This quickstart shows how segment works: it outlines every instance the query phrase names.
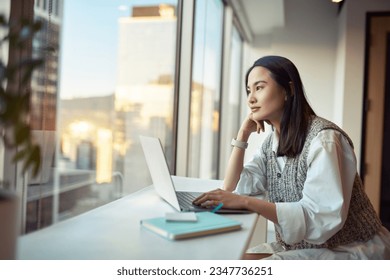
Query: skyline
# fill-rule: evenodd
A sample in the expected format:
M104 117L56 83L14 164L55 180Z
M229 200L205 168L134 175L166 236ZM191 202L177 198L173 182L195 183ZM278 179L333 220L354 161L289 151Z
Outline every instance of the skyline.
M87 89L87 91L72 98L62 99L59 111L61 115L60 119L62 154L70 167L70 163L77 165L80 148L86 146L86 154L96 154L96 173L101 180L108 180L110 174L114 171L121 175L124 191L129 193L148 183L149 175L143 163L143 156L138 143L138 135L152 132L161 139L163 143L167 142L166 148L170 149L172 131L169 125L173 117L173 91L176 27L176 18L165 9L147 10L138 10L138 15L151 14L155 11L167 15L159 17L133 17L117 15L125 11L124 7L118 6L117 10L109 20L111 26L106 26L105 32L111 28L116 32L110 32L112 44L102 43L93 44L90 52L85 45L79 52L88 52L88 59L98 56L109 47L113 50L107 54L112 57L110 67L115 67L115 72L104 66L88 65L84 57L81 65L84 69L91 68L91 73L98 73L89 76L91 80L83 81L85 85L74 83L74 90ZM74 80L81 79L80 73L85 70L72 71ZM111 79L98 79L91 76L110 74ZM82 30L77 30L77 35L82 42L89 42L90 34L87 39L80 37ZM94 27L95 31L102 25L106 25L105 21ZM108 171L100 177L98 169ZM92 41L97 37L92 33ZM87 147L94 147L88 151Z
M80 97L104 96L114 94L117 83L118 63L119 23L119 19L125 17L129 17L133 6L149 6L163 3L176 6L177 1L173 0L160 1L154 0L116 0L112 1L102 0L95 0L93 8L89 7L91 2L85 1L68 0L64 2L61 40L60 61L60 70L59 95L61 99L68 99Z

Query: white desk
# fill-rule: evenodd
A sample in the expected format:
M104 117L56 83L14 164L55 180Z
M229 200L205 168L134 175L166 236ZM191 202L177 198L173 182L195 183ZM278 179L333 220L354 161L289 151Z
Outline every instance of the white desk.
M174 211L172 207L162 200L150 186L135 193L76 217L53 225L47 228L20 237L18 241L17 258L22 259L117 259L135 259L139 260L156 259L201 259L205 260L214 259L240 259L247 248L258 217L258 214L240 214L227 216L242 222L242 229L237 231L184 240L176 241L167 240L140 227L140 220L164 215L165 213ZM178 177L173 177L178 190L203 191L214 189L221 186L221 181L213 180L203 180Z

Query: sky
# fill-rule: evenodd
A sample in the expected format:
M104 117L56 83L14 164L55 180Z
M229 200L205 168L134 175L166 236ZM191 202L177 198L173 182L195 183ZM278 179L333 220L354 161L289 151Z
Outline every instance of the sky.
M161 4L162 0L64 0L64 4L61 41L60 76L60 96L64 99L75 97L100 96L108 95L113 93L115 89L117 68L118 38L118 18L125 17L130 15L132 6L151 5ZM165 0L164 3L171 4L176 4L177 0Z

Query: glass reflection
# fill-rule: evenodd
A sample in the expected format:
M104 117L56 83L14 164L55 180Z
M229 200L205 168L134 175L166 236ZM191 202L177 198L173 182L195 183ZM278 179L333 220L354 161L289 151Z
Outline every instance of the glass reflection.
M190 133L189 176L193 177L208 178L217 178L218 161L219 122L220 100L220 91L222 48L223 16L223 3L219 0L196 0L194 42L192 78L190 124Z

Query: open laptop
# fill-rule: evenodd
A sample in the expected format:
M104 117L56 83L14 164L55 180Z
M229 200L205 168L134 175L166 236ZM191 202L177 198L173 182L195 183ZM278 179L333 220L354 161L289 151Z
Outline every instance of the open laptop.
M145 157L152 179L154 188L161 198L162 198L166 201L178 211L188 212L189 211L199 212L204 211L211 211L214 209L210 208L200 207L192 204L192 201L198 196L202 194L201 192L194 192L176 191L172 178L170 174L163 150L160 140L154 137L140 136L141 143ZM232 209L222 208L215 213L224 214L238 214L251 213L251 211L242 209Z

